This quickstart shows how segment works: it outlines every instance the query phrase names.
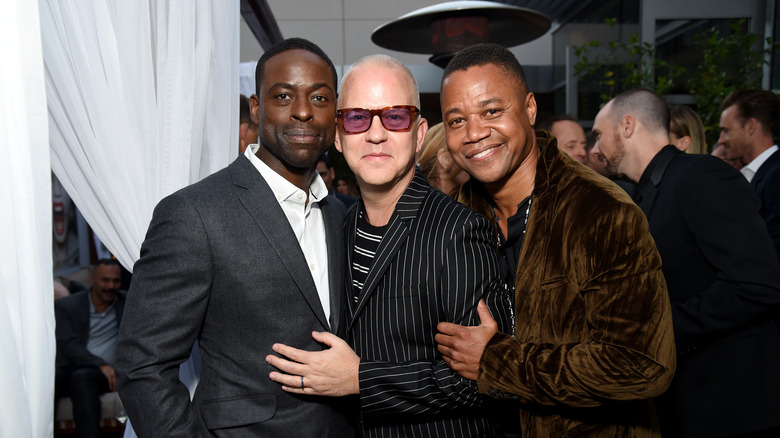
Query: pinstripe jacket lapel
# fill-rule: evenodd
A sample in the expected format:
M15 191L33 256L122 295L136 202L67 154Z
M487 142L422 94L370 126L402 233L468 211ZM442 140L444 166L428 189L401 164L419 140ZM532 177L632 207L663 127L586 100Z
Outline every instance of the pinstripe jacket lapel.
M420 172L416 171L414 177L399 200L375 255L373 263L368 273L362 292L354 309L351 313L349 328L351 328L354 321L371 297L387 269L406 240L410 229L417 216L418 211L423 200L430 190L430 185ZM351 286L351 256L357 224L357 215L362 207L362 199L358 207L351 211L350 220L350 231L348 239L350 243L348 248L350 277L349 285Z
M238 197L265 236L312 310L324 327L330 327L322 307L313 278L311 276L303 253L298 245L289 245L297 240L281 208L267 183L247 159L234 161L230 166L232 180L238 191Z

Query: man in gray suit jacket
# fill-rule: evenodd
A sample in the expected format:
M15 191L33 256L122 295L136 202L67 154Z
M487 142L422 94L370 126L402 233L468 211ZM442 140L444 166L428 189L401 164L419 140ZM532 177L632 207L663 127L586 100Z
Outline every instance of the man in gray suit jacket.
M283 384L283 389L297 394L316 395L360 394L362 435L369 437L464 437L493 436L494 424L488 418L475 384L450 371L435 348L436 325L442 320L472 325L477 319L477 304L486 293L491 303L503 297L498 291L498 266L491 223L432 187L415 168L416 155L426 135L427 121L419 116L419 97L413 76L401 62L382 54L360 59L344 77L339 98L337 149L342 152L360 184L362 199L349 211L346 224L349 285L346 292L349 301L348 344L327 333L314 333L314 338L332 347L329 351L307 352L278 343L273 349L286 359L270 354L267 360L286 374L272 372L269 377Z
M354 435L352 421L356 414L346 399L301 397L287 393L267 378L270 368L263 360L277 340L311 351L323 347L310 337L311 330L338 334L344 332L344 289L343 206L326 198L327 190L314 169L319 156L333 143L335 134L336 70L318 46L301 39L289 39L265 52L256 65L257 95L251 96L251 114L260 124L260 140L225 169L162 200L156 209L135 270L120 336L117 357L118 388L138 437L258 436L344 437ZM178 377L179 364L186 360L196 339L201 352L200 382L192 400Z

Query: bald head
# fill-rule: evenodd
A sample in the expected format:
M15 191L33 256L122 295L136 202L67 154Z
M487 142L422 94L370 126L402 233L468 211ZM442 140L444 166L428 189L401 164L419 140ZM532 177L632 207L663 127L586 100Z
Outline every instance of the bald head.
M349 69L342 79L339 88L343 91L338 97L337 108L343 108L345 92L349 90L349 84L356 77L356 73L368 70L377 69L387 70L399 73L401 77L401 81L413 105L419 108L420 104L419 92L417 83L413 75L406 65L395 58L386 55L379 54L363 57L353 64Z
M613 99L610 103L610 113L612 121L617 125L624 116L629 115L633 116L638 122L642 124L649 134L654 135L662 135L668 138L670 122L670 114L667 106L665 102L653 92L642 89L635 89L624 92Z

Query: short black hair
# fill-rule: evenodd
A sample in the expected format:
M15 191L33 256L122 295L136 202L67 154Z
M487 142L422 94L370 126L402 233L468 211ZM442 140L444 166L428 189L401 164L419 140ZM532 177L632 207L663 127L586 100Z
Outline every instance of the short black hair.
M117 259L107 258L101 258L95 263L94 267L95 269L101 265L110 266L117 266L121 268L120 264Z
M469 46L457 53L449 63L445 69L442 78L442 84L453 72L465 70L471 67L493 64L500 68L516 80L524 93L528 93L528 89L524 72L522 67L512 52L500 45L491 43L482 43Z
M772 135L775 128L780 117L780 98L773 92L768 90L752 89L750 90L740 90L730 93L724 100L721 105L721 112L733 105L736 105L738 117L741 119L742 126L749 118L754 118L759 121L766 133Z
M330 59L320 47L308 40L301 38L290 38L276 44L262 54L257 63L255 74L256 90L256 94L259 94L263 77L265 64L271 57L284 52L292 50L304 50L312 53L316 55L326 62L330 68L333 76L334 90L334 94L338 85L338 76L334 65Z
M543 129L551 132L553 126L556 122L563 121L571 121L577 123L577 122L572 116L565 114L560 115L554 115L546 119L542 123L537 124L536 129Z

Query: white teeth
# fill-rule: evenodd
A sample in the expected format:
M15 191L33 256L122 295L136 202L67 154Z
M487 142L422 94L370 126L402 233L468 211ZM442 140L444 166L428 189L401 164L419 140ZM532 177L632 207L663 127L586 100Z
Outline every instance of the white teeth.
M472 158L481 158L485 156L495 148L490 148L473 156Z

